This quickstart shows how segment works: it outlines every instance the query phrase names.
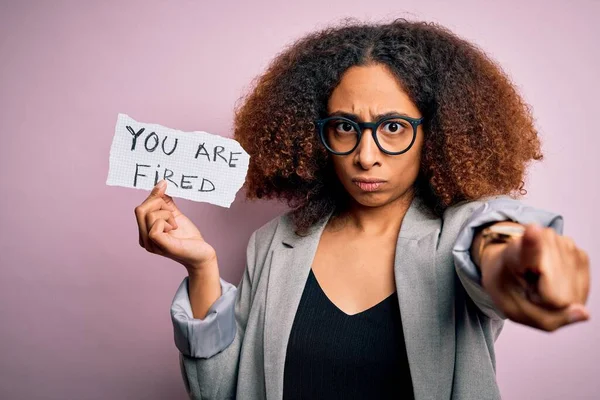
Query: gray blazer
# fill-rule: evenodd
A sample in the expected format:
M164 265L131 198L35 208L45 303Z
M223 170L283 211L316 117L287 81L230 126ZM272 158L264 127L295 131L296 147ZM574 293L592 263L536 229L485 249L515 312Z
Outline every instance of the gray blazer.
M511 220L523 223L537 222L562 234L563 220L561 215L528 206L507 196L498 196L462 203L447 209L441 218L432 214L416 196L402 222L397 242L394 268L397 293L403 326L406 347L416 400L467 399L500 399L500 393L496 382L494 343L503 326L505 316L498 310L482 287L480 273L470 258L469 251L475 229L489 221ZM222 295L215 302L204 319L194 319L188 295L187 277L183 280L174 297L171 307L175 343L180 353L180 367L186 389L191 399L282 399L284 365L289 334L322 232L330 216L315 224L310 234L304 237L295 235L288 213L268 222L251 235L247 248L246 268L237 287L221 278Z

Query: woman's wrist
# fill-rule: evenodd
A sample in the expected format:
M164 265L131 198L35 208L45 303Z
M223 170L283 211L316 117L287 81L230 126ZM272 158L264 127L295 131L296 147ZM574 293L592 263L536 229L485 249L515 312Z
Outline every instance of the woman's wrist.
M490 247L494 247L499 244L505 244L509 241L522 234L523 228L521 224L508 220L506 221L499 221L487 224L481 227L476 233L471 246L471 257L475 265L480 269L482 269L483 257L486 249Z
M218 270L218 263L216 255L207 260L203 260L202 262L197 262L186 264L184 265L189 275L204 275L211 272L211 271Z
M188 270L188 291L194 317L198 319L203 319L211 306L222 294L219 271L215 264L215 268L201 268L193 270Z
M516 239L522 235L523 225L510 221L503 221L489 226L483 230L478 253L479 266L482 279L482 285L486 288L486 283L489 278L490 271L496 279L500 276L499 273L503 263L504 251L510 242Z

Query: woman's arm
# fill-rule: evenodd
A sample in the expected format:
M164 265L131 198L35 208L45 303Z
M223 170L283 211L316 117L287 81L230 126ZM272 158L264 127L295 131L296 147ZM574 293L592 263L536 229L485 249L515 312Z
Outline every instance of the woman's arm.
M187 391L191 399L214 399L235 398L241 345L243 340L252 300L252 289L256 255L256 230L249 239L246 254L246 266L241 280L237 287L219 277L222 293L211 306L203 319L193 318L188 289L188 277L186 277L178 289L171 306L171 318L173 323L175 343L180 352L180 363L182 375Z
M477 232L484 227L497 222L512 221L521 224L536 223L544 227L550 228L562 235L563 225L563 219L561 215L556 213L529 206L520 201L505 195L501 195L470 201L466 201L450 207L446 210L443 217L445 230L455 232L456 237L452 250L456 272L463 286L467 293L483 314L490 318L497 319L507 319L502 309L498 307L483 285L481 271L477 266L472 258L471 249Z
M171 305L171 319L173 324L175 344L181 353L189 357L202 358L208 358L223 350L233 342L236 331L236 326L234 310L238 288L232 284L219 277L219 282L221 294L208 309L204 318L195 318L192 310L191 277L187 276L182 282L176 292Z
M535 224L524 225L509 221L492 223L496 226L516 226L525 228L522 236L516 236L504 242L491 242L481 249L483 239L482 228L477 230L471 248L471 255L474 262L480 268L482 276L482 285L505 315L513 321L547 331L553 331L563 326L588 319L590 314L585 307L590 285L589 260L587 254L576 246L570 238L562 236L550 228L542 228Z
M559 214L530 206L504 195L458 204L447 209L444 215L444 223L453 226L462 221L455 243L452 250L457 274L467 293L482 312L490 318L510 319L520 323L546 330L553 330L569 321L568 316L573 313L571 321L585 319L589 316L584 306L589 290L589 261L586 254L568 238L561 236L563 231L563 217ZM481 256L478 252L482 229L496 223L510 225L532 226L524 237L526 242L531 244L531 237L536 237L536 225L542 228L543 235L532 241L537 245L523 247L520 240L514 240L509 243L488 244ZM545 261L523 263L523 257ZM534 282L538 285L525 291L527 282ZM540 268L546 272L540 276ZM530 278L538 276L537 281Z
M201 269L188 269L188 284L187 286L194 319L204 319L208 313L211 307L222 294L223 292L218 265L216 259L212 262Z

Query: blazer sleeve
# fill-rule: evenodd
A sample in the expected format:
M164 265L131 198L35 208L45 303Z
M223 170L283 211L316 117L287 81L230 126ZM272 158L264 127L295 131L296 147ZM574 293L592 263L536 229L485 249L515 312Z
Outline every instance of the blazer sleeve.
M482 200L468 202L452 207L444 213L452 215L457 219L464 221L460 228L452 251L456 272L468 295L485 315L491 318L506 319L505 315L496 307L491 298L484 289L481 282L481 272L471 259L470 249L476 230L485 224L491 222L506 221L508 220L523 224L536 223L545 227L552 227L558 234L563 234L563 217L557 213L529 206L508 196L503 195L486 198Z
M186 390L191 399L222 399L235 398L240 350L244 335L251 303L252 282L255 254L255 241L256 231L250 237L246 254L246 266L242 278L237 287L221 278L222 294L210 308L204 319L193 319L187 286L187 276L176 291L171 307L171 318L173 323L175 344L179 351L180 367Z

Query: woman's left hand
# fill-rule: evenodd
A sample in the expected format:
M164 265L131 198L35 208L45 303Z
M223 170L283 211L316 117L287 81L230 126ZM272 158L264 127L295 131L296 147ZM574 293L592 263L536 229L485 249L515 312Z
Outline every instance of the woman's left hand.
M544 228L535 224L526 225L524 235L502 246L490 246L482 253L482 284L496 305L508 318L516 322L547 331L552 331L569 324L589 319L590 315L585 306L590 289L590 274L589 259L587 253L576 246L571 238L557 234L552 228Z

